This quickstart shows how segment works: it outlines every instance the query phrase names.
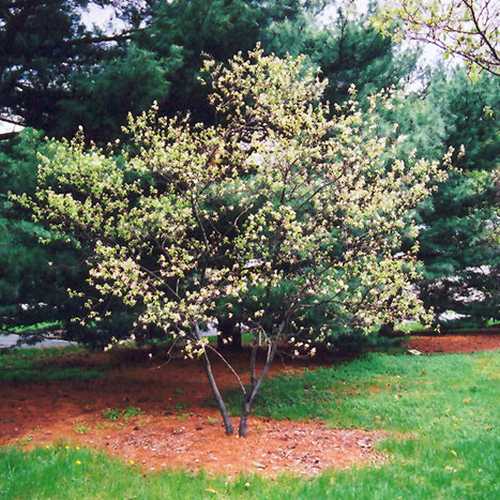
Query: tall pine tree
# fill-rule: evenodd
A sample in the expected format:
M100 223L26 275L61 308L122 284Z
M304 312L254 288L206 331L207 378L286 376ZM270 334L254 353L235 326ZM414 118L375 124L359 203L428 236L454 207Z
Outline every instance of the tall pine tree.
M444 73L437 74L432 81L427 99L431 108L439 111L443 124L443 146L447 148L451 146L458 150L463 144L465 153L463 157L458 156L455 163L460 170L451 173L449 180L443 184L427 206L421 212L423 227L420 256L425 266L425 279L422 284L423 299L439 314L451 310L483 325L490 319L498 320L500 316L500 239L499 180L498 160L500 153L500 135L498 111L500 107L500 79L484 73L477 81L471 81L463 70L459 70L448 76Z

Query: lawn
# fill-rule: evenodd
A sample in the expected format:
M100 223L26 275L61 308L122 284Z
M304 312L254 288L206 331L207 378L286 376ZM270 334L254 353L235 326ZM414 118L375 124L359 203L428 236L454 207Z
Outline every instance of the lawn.
M59 348L35 349L20 349L0 351L0 381L7 382L30 382L35 381L40 382L60 380L91 380L103 376L103 370L84 368L77 366L51 366L51 361L58 359L60 360L62 356L74 355L82 352L82 348L78 347L67 347L63 350Z
M127 464L96 453L62 444L25 453L17 449L3 449L0 453L0 499L73 498L125 499L196 498L297 498L312 499L335 498L378 499L496 499L500 498L500 437L498 432L500 393L500 351L461 355L408 356L373 353L335 368L322 368L291 376L280 376L267 381L255 413L275 418L322 419L332 426L386 430L390 436L378 446L389 457L385 465L325 473L313 479L299 479L283 476L273 481L255 476L229 481L222 477L165 472L144 475L135 464Z

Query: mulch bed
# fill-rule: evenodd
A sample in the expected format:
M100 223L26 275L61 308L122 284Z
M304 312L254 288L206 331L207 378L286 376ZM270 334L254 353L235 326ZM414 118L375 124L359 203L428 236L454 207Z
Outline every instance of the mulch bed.
M65 425L33 430L29 435L30 440L26 448L50 444L63 437L74 446L83 446L105 451L148 473L163 469L186 470L192 472L203 470L211 474L223 474L232 479L240 473L258 473L272 477L284 472L308 476L314 475L331 468L343 469L358 465L371 465L383 463L385 457L373 448L374 444L385 436L383 432L352 429L331 429L319 422L298 422L253 418L251 424L251 431L246 439L225 435L217 413L204 410L199 410L188 414L164 417L148 415L131 419L126 423L101 423L97 417L79 421L80 425L86 425L92 430L83 436Z
M464 334L430 335L412 336L408 343L409 349L415 349L424 353L468 353L489 350L493 350L500 349L500 333L493 333L479 334L472 333Z

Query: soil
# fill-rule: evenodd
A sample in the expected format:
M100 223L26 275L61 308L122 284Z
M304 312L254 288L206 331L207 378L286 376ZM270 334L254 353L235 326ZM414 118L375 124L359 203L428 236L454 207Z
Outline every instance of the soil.
M68 355L50 363L65 366L112 367L102 379L90 381L70 381L23 383L0 382L0 445L18 445L26 448L63 442L76 446L92 447L123 459L147 472L162 469L204 470L210 473L233 477L242 472L256 472L272 477L282 472L312 476L328 468L342 469L356 465L383 463L385 457L374 449L374 444L385 437L386 433L353 429L331 429L317 421L300 422L280 421L251 417L248 438L225 436L218 411L210 405L211 396L202 365L195 361L178 359L165 363L154 357L151 361L143 351L125 351L116 356L108 353ZM470 352L478 350L500 348L500 335L485 335L433 337L412 337L408 347L424 352ZM332 360L321 357L313 361L293 361L286 358L275 362L270 374L291 373L326 363L331 364ZM223 364L214 359L213 366L221 390L236 388L235 378ZM140 407L141 415L111 421L103 416L107 409L123 409ZM237 373L247 382L248 352L232 356Z
M408 343L408 347L424 353L467 353L488 350L493 350L500 349L500 333L472 334L466 334L429 335L421 336L412 336Z

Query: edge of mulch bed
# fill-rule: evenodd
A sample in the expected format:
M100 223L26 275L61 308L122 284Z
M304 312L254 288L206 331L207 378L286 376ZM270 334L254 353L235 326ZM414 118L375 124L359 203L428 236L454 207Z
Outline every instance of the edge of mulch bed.
M491 335L500 335L500 327L491 327L489 328L476 329L464 330L443 330L439 331L431 330L426 330L406 332L395 332L394 336L399 338L409 338L415 336L421 337L422 336L436 337L455 336L468 336Z

